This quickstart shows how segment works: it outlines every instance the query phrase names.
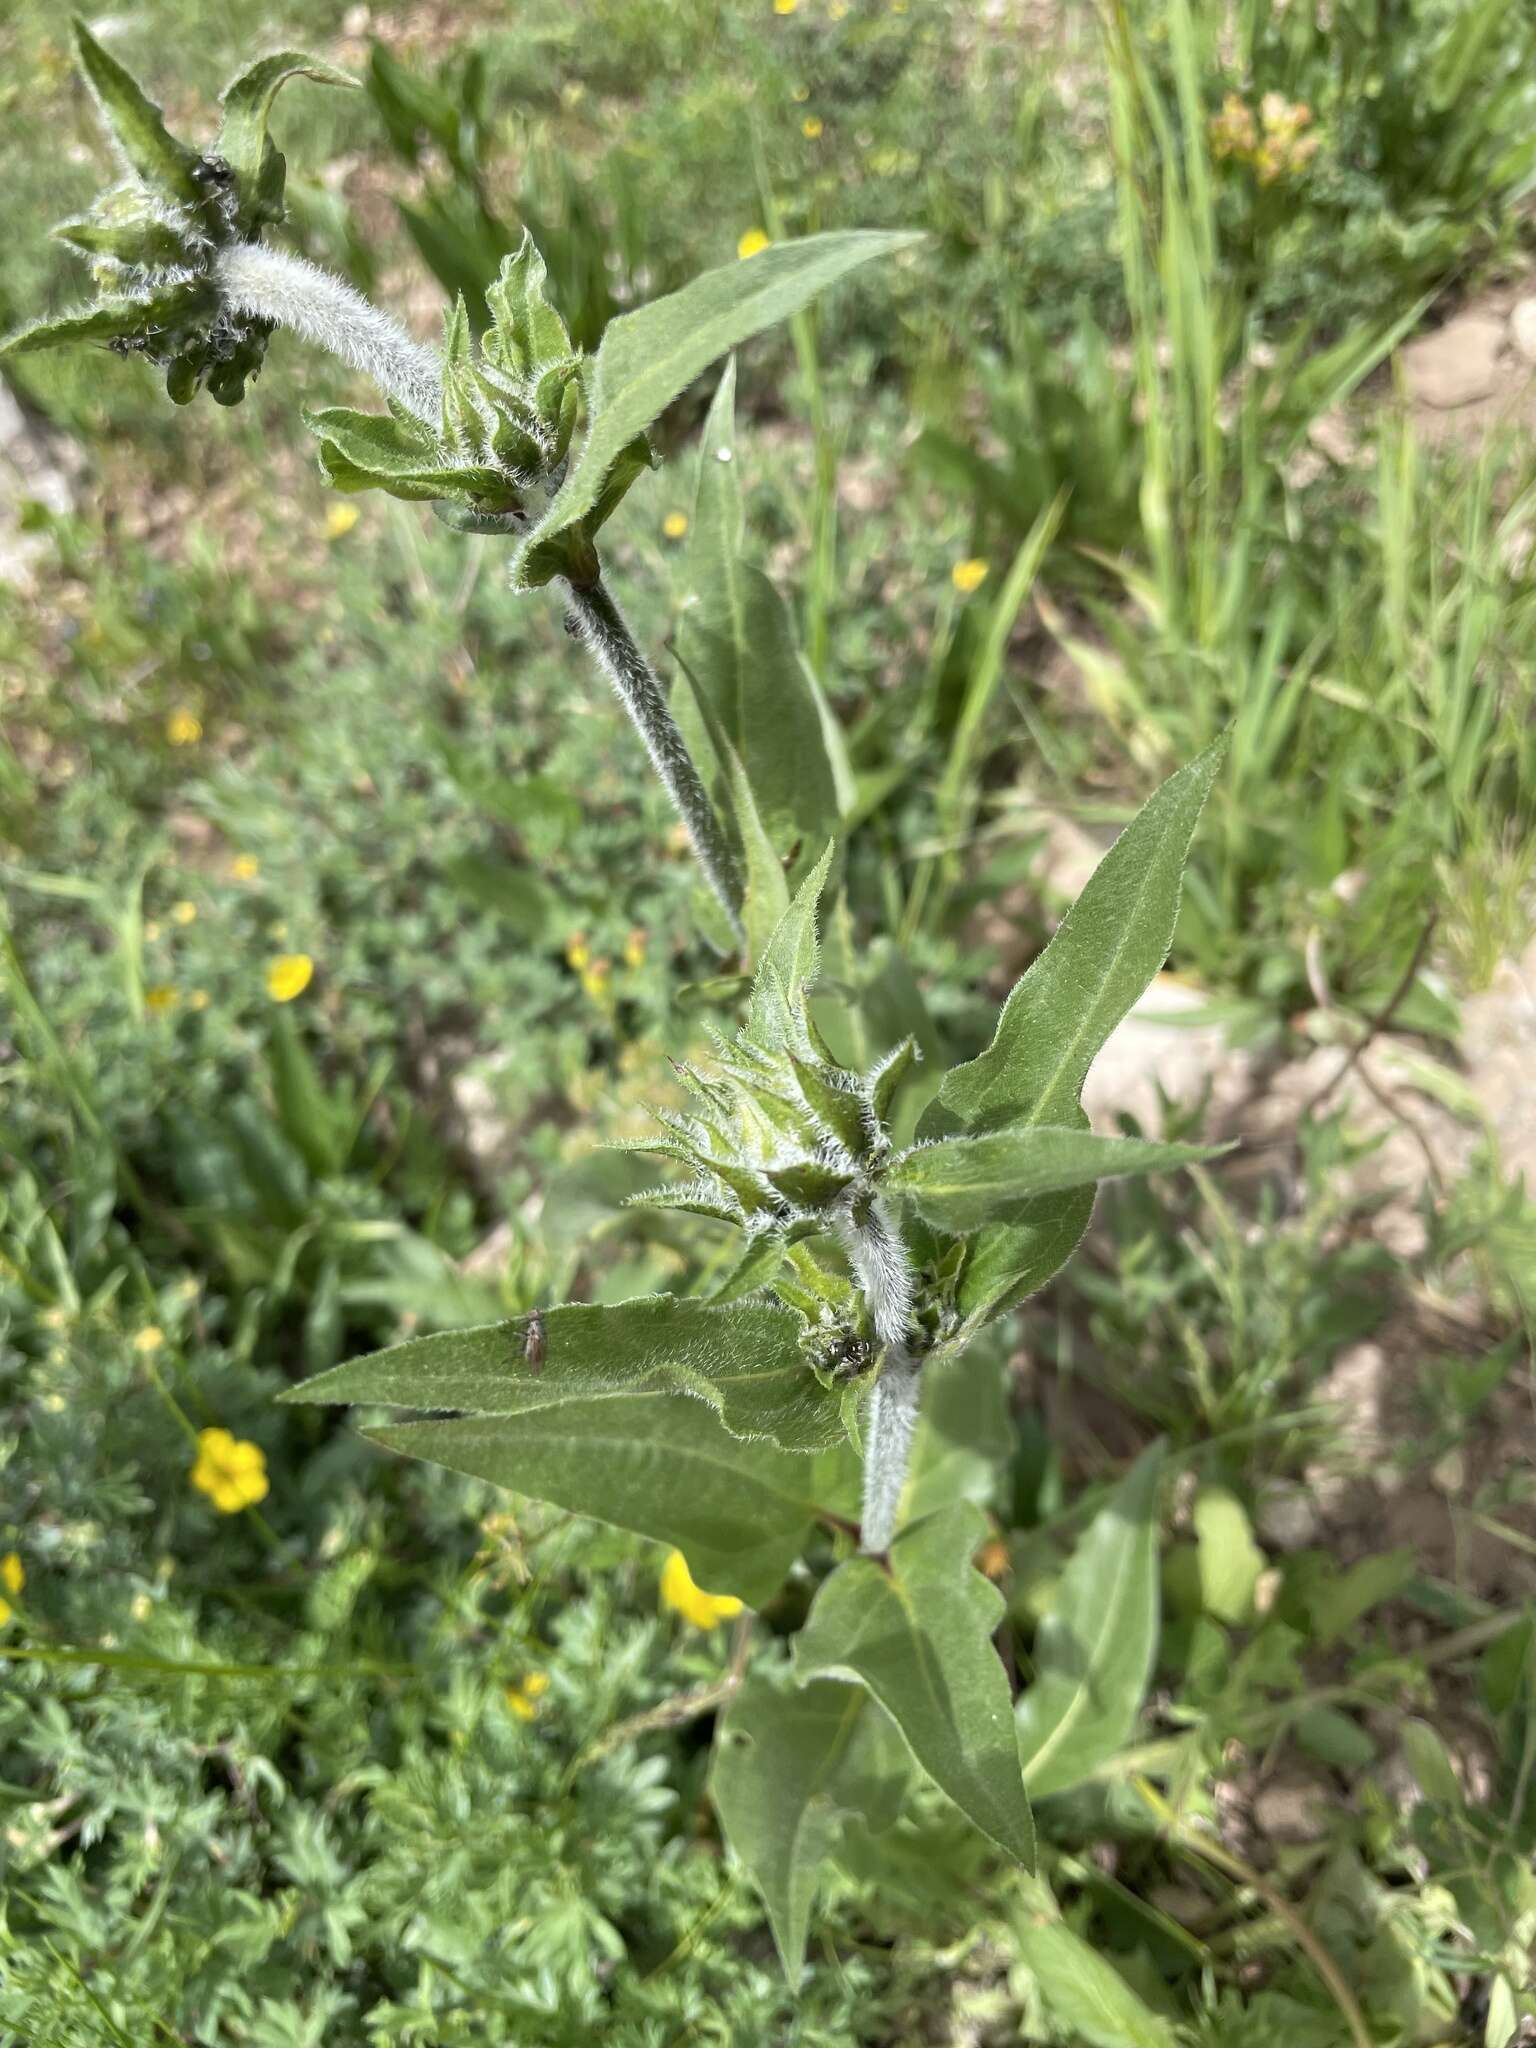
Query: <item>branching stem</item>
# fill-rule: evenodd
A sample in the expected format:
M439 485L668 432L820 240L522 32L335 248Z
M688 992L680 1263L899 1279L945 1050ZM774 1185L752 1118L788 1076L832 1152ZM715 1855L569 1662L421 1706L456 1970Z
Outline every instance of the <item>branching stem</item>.
M740 912L741 888L733 853L712 802L670 710L661 683L638 646L624 616L600 580L589 587L569 586L570 613L579 635L614 688L646 746L650 760L684 824L703 873L739 940L744 936Z

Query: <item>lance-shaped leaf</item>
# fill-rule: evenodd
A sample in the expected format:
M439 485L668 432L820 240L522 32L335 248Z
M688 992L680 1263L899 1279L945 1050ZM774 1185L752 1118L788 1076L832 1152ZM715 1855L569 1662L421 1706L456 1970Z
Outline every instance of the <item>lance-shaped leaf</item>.
M1062 1919L1054 1898L1042 1879L1021 1885L1018 1906L1012 1917L1014 1940L1019 1956L1035 1978L1048 2013L1073 2038L1096 2048L1177 2048L1177 2037L1169 2021L1149 2007L1112 1965Z
M596 502L617 457L708 365L752 335L792 315L847 273L877 258L892 257L921 238L912 234L850 232L819 235L770 247L753 258L705 272L680 291L612 321L586 371L588 430L557 496L523 546L522 557L531 556L580 521Z
M1034 1866L1034 1828L1024 1787L1009 1685L991 1638L1004 1609L1003 1596L971 1564L988 1524L976 1506L961 1502L901 1531L886 1562L862 1555L839 1565L819 1590L796 1646L796 1669L802 1678L840 1677L864 1684L895 1721L919 1765L991 1840L1027 1867Z
M375 1442L680 1549L696 1582L758 1607L774 1595L804 1543L816 1509L810 1496L812 1460L731 1436L710 1411L691 1401L654 1393L573 1399L518 1415L398 1424L365 1432Z
M821 709L797 645L790 611L768 578L741 558L743 518L734 433L734 360L727 365L703 431L682 608L677 635L679 662L709 704L744 766L759 814L782 846L803 835L819 840L838 828L840 807L824 738Z
M709 1404L731 1435L767 1439L797 1452L821 1448L841 1434L836 1402L827 1400L799 1344L803 1320L786 1307L752 1304L723 1306L659 1295L611 1305L573 1304L478 1329L435 1333L350 1361L288 1391L282 1398L291 1402L370 1403L489 1416L511 1416L609 1396L696 1397L683 1405L696 1415L696 1400Z
M747 1037L766 1050L775 1051L798 1043L797 1019L802 1009L801 997L817 975L819 963L817 912L830 868L833 847L829 841L815 867L808 874L770 938L759 965L748 1005Z
M335 87L354 88L360 83L342 70L304 53L286 50L259 59L236 77L222 95L223 117L214 151L236 172L242 226L248 230L262 222L281 219L285 161L267 132L274 100L285 81L300 76Z
M35 322L0 341L0 353L22 355L60 346L140 337L153 325L162 325L169 319L186 320L201 302L196 291L181 287L152 299L105 299L93 307Z
M1133 1731L1152 1668L1160 1614L1156 1510L1163 1449L1155 1444L1132 1467L1080 1538L1058 1584L1052 1607L1038 1630L1033 1651L1034 1680L1018 1704L1017 1719L1026 1785L1035 1798L1072 1789L1122 1748Z
M1154 977L1167 957L1177 918L1182 874L1190 843L1227 745L1224 736L1162 785L1110 848L1049 943L1008 996L991 1045L978 1058L948 1072L940 1088L940 1102L973 1133L1021 1120L1044 1123L1068 1122L1093 1059Z
M492 322L483 342L488 358L507 373L520 378L540 377L572 359L573 353L566 324L546 298L547 267L527 228L518 249L504 258L497 278L484 294Z
M1187 1145L1099 1135L1089 1130L1047 1125L1022 1124L981 1136L951 1138L916 1147L891 1163L881 1185L912 1201L921 1215L938 1229L962 1235L1017 1210L1025 1201L1127 1175L1171 1170L1217 1156L1228 1147Z
M1019 1121L1088 1128L1079 1100L1082 1084L1097 1052L1163 964L1176 925L1183 863L1226 746L1224 737L1163 784L1109 850L1047 947L1016 986L1004 1007L992 1044L980 1057L949 1072L920 1127L924 1136L963 1130L976 1135ZM1014 1218L985 1227L974 1240L956 1299L970 1329L1007 1310L1044 1285L1080 1242L1092 1211L1093 1190L1084 1188L1041 1197Z
M709 1786L728 1844L764 1898L779 1953L791 1985L800 1977L810 1912L822 1868L837 1848L847 1818L857 1815L875 1832L894 1823L911 1769L906 1750L890 1722L861 1687L818 1680L795 1691L754 1668L731 1703L719 1728Z
M147 185L185 201L195 202L204 195L193 174L200 160L198 153L173 137L166 128L159 108L149 100L130 73L98 42L78 16L73 25L79 61L110 134L134 173Z

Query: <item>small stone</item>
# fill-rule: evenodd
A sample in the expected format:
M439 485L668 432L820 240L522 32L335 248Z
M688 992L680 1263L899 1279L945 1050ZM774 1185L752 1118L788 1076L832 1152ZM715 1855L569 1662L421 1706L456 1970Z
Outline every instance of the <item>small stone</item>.
M1434 332L1420 337L1403 348L1400 359L1409 395L1419 403L1440 410L1450 410L1490 396L1496 387L1498 358L1506 342L1506 323L1484 314L1464 314Z
M1320 1779L1298 1772L1281 1772L1260 1788L1253 1799L1252 1816L1255 1832L1267 1843L1274 1846L1296 1846L1317 1841L1327 1835L1334 1798L1331 1788Z
M1528 363L1536 364L1536 295L1518 301L1510 314L1508 323L1509 337L1516 352Z

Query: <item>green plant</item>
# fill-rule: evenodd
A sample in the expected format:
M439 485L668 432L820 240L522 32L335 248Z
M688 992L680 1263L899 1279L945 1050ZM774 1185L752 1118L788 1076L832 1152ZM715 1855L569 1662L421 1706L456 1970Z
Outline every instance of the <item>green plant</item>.
M478 343L460 298L439 358L345 286L260 239L281 212L282 161L265 130L273 94L288 75L333 75L297 56L268 60L231 87L217 151L204 157L175 141L133 81L80 26L80 55L134 176L98 207L90 232L107 292L96 310L22 330L11 351L104 337L165 366L172 397L237 400L279 322L374 378L391 403L387 416L331 409L309 416L329 483L428 501L450 526L511 539L514 588L564 580L572 625L615 687L687 829L727 931L754 963L743 1028L682 1074L696 1105L643 1144L687 1173L638 1200L702 1215L743 1239L739 1259L707 1295L545 1308L511 1324L429 1338L333 1370L299 1397L457 1410L460 1420L397 1425L382 1440L676 1545L711 1587L760 1605L774 1594L817 1521L858 1543L820 1586L795 1648L803 1727L764 1746L738 1727L722 1759L721 1812L767 1898L787 1967L799 1971L807 1893L821 1856L813 1835L794 1845L787 1870L765 1840L787 1770L812 1798L894 1723L915 1760L995 1844L1027 1866L1034 1838L1005 1676L988 1643L998 1600L969 1563L983 1526L973 1506L952 1502L901 1525L921 1390L1062 1264L1084 1231L1099 1180L1189 1164L1210 1149L1093 1135L1078 1101L1089 1063L1165 958L1185 856L1223 750L1219 740L1153 797L1002 1011L990 1049L906 1103L917 1048L910 1038L862 1068L837 1058L809 1006L819 975L818 923L835 847L829 843L790 896L783 855L838 830L843 794L836 737L771 585L741 562L728 372L706 432L690 568L696 592L678 651L692 706L680 722L602 580L595 537L650 459L646 429L709 363L871 257L893 258L912 237L852 234L779 244L612 323L587 362L544 297L544 267L527 236L491 288ZM273 1039L274 1088L308 1168L332 1174L345 1164L356 1107L328 1097L290 1034ZM862 1456L862 1512L857 1525L833 1508L840 1445ZM966 706L951 781L956 802L995 673ZM281 1224L302 1232L306 1200L296 1186ZM309 1322L327 1305L334 1267L323 1268Z

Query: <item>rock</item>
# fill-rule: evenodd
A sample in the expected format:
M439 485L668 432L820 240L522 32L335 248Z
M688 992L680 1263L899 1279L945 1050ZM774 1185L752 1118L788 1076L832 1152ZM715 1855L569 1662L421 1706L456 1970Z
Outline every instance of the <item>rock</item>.
M1509 338L1517 354L1527 363L1536 364L1536 295L1520 300L1511 311L1508 322Z
M1505 322L1485 314L1469 313L1458 316L1434 332L1417 338L1402 349L1400 358L1409 395L1418 403L1440 410L1450 410L1490 396L1497 386L1497 361L1506 341Z
M33 563L49 544L45 537L24 532L20 521L28 503L42 505L58 516L74 509L77 483L85 464L74 444L21 404L8 385L0 378L0 580L24 589L31 586Z
M1528 1191L1536 1192L1536 1094L1531 1079L1536 1070L1536 942L1534 938L1520 958L1502 961L1487 990L1463 1002L1461 1050L1466 1069L1466 1081L1497 1138L1503 1167L1510 1176L1523 1173Z
M488 1182L507 1172L517 1162L521 1151L519 1126L509 1111L499 1081L514 1060L509 1050L489 1057L452 1075L448 1092L462 1130L464 1149Z
M1323 1839L1328 1832L1337 1797L1333 1787L1324 1779L1298 1770L1281 1771L1257 1790L1252 1802L1252 1824L1257 1835L1269 1846L1299 1846Z
M1096 1129L1114 1135L1119 1113L1129 1112L1149 1134L1159 1132L1163 1122L1159 1091L1181 1107L1199 1104L1209 1084L1209 1117L1217 1120L1251 1092L1253 1065L1247 1052L1229 1047L1220 1024L1192 1021L1210 1003L1203 991L1159 975L1106 1043L1090 1071L1081 1098Z
M1276 1478L1267 1482L1260 1491L1255 1507L1255 1527L1267 1549L1290 1552L1309 1548L1318 1538L1324 1525L1319 1504L1310 1488L1295 1481Z

